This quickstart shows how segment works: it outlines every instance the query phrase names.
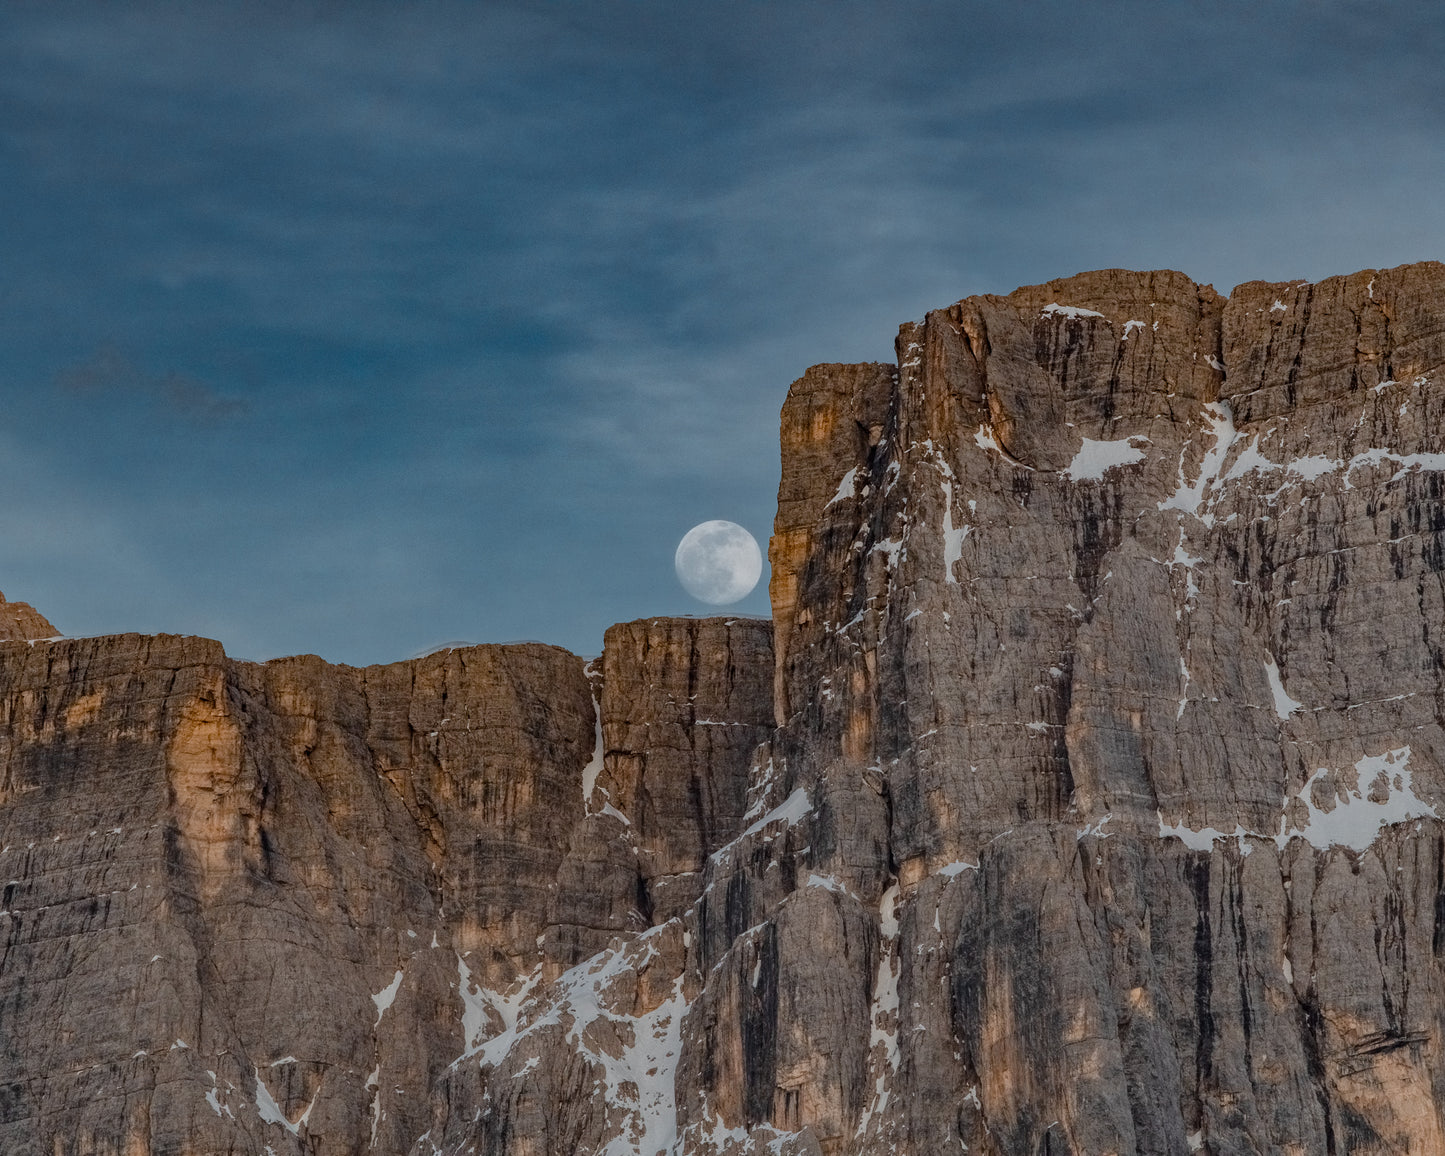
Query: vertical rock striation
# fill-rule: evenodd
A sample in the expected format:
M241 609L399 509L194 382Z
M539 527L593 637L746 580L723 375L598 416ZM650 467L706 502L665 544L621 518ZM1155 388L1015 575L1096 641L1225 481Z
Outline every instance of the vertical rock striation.
M820 367L794 385L783 413L785 455L772 588L781 594L774 801L805 790L810 808L751 881L781 865L875 927L882 962L861 951L842 982L838 962L858 939L843 917L813 920L812 950L777 956L778 990L815 991L827 981L871 993L871 1025L776 1010L765 1051L806 1030L826 1055L866 1063L865 1092L815 1071L723 1119L730 1127L783 1130L823 1152L1427 1152L1441 1150L1441 826L1441 499L1445 268L1430 264L1308 283L1242 285L1228 301L1174 273L1100 272L954 305L900 331L898 369ZM766 911L778 928L819 905L798 888Z
M476 1057L487 1040L516 1027L521 1004L607 947L651 925L648 911L685 903L689 875L738 824L752 746L771 728L771 628L765 621L660 619L615 627L600 664L543 645L479 646L361 670L302 656L259 665L230 661L216 642L171 636L123 636L0 646L0 860L6 880L0 919L0 1147L8 1153L258 1152L406 1152L435 1125L440 1137L473 1122L472 1098L493 1096ZM504 1124L509 1134L543 1126L532 1095L576 1101L554 1150L593 1149L619 1128L590 1098L595 1063L584 1048L558 1071L555 1057ZM449 1095L466 1100L466 1114L451 1118ZM616 733L617 750L603 752L601 733Z
M593 663L542 645L468 648L360 671L305 656L258 665L229 661L215 642L167 636L65 640L19 603L0 654L0 1147L9 1152L809 1154L1437 1153L1445 1150L1445 934L1445 378L1445 267L1430 263L1311 282L1241 285L1227 299L1175 272L1102 271L954 304L900 330L897 365L816 366L793 385L782 412L783 471L771 550L773 621L650 619L613 626Z

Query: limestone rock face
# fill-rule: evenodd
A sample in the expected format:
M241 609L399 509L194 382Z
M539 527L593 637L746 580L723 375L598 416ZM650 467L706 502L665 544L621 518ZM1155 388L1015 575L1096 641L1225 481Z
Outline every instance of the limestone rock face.
M772 585L791 612L776 619L781 730L773 737L774 802L803 789L810 808L752 880L781 865L876 920L883 962L861 953L851 968L853 989L871 988L871 1033L835 1016L831 1033L778 1007L766 1051L807 1030L830 1056L866 1056L863 1096L811 1072L725 1118L731 1126L784 1129L828 1152L1430 1152L1442 1150L1442 852L1441 607L1445 268L1431 263L1307 284L1242 285L1228 301L1177 274L1106 271L958 304L903 328L882 418L878 366L810 370L791 390L782 425L809 448L785 457ZM777 960L778 989L815 989L836 973L851 936L812 920L814 949ZM747 917L780 928L794 915L797 891Z
M56 637L59 632L37 611L27 603L7 601L0 593L0 641L42 639Z
M256 1152L408 1152L439 1117L439 1138L448 1125L446 1089L493 1096L476 1058L485 1041L515 1026L523 1002L599 952L650 927L648 896L676 907L709 844L731 837L740 820L753 745L772 726L770 623L660 619L616 627L600 664L543 645L477 646L367 670L330 665L308 655L259 665L232 661L210 640L130 635L0 647L0 866L6 879L0 923L0 1149L8 1153ZM571 1061L576 1130L554 1150L593 1150L606 1136L605 1106L592 1101L593 1068L584 1054ZM638 1001L675 1002L673 977L638 981ZM642 951L679 950L677 930L649 939ZM506 1128L541 1128L535 1103ZM549 1053L542 1094L564 1076ZM654 752L638 742L650 726L661 732ZM603 752L602 732L617 734L618 751ZM473 1122L472 1099L456 1126Z
M699 898L708 857L738 833L746 806L749 764L755 749L770 737L773 721L771 624L747 619L658 619L619 624L606 633L602 668L603 772L599 782L603 791L630 820L641 870L648 924L659 924L684 913Z
M810 1154L1431 1154L1445 1151L1445 375L1445 265L1423 264L1308 283L1244 284L1226 298L1178 273L1102 271L954 304L900 330L897 365L816 366L792 386L782 412L783 470L771 553L773 621L648 619L612 627L592 663L545 645L466 648L363 671L304 657L247 665L208 641L160 635L0 644L0 1150L21 1153Z

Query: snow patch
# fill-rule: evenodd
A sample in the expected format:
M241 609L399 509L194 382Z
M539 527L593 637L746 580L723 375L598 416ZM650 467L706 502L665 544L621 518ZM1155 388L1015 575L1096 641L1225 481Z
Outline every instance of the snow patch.
M1220 400L1203 406L1213 439L1213 444L1203 457L1199 474L1193 483L1187 483L1183 470L1183 453L1180 461L1178 481L1175 493L1158 504L1159 511L1175 509L1198 516L1208 525L1212 525L1213 515L1199 512L1209 494L1238 435L1228 403Z
M1323 455L1313 455L1291 461L1285 468L1290 472L1298 475L1308 482L1324 474L1341 468L1343 464L1341 460L1329 458Z
M1267 656L1263 663L1273 698L1274 708L1279 719L1286 720L1303 707L1302 703L1289 696L1283 685L1276 661L1272 656Z
M1144 451L1135 446L1134 442L1146 442L1150 439L1139 435L1134 435L1126 439L1112 441L1084 438L1081 447L1070 464L1061 474L1073 481L1090 480L1102 480L1107 470L1135 463L1144 459Z
M404 974L403 970L397 970L391 983L371 997L377 1008L377 1015L374 1027L379 1025L384 1014L392 1005L400 987Z
M320 1090L318 1085L317 1091L303 1112L294 1123L286 1117L258 1073L255 1077L255 1101L258 1113L264 1122L278 1124L294 1135L299 1135L302 1128L306 1125Z
M1056 303L1051 303L1042 308L1041 315L1048 317L1060 316L1072 319L1085 318L1104 318L1102 313L1078 306L1067 306Z
M790 828L811 813L811 805L806 788L799 786L783 802L762 816L745 829L738 838L740 840L756 833L776 822L784 822Z
M890 538L876 542L872 548L871 553L884 553L886 560L886 566L890 569L896 568L899 556L905 546L902 538L895 539Z
M974 441L981 449L1004 456L1004 451L997 441L993 428L988 424L981 424L974 433Z
M1087 836L1103 839L1111 837L1111 833L1105 831L1104 827L1112 818L1112 813L1108 813L1093 824L1078 830L1076 837L1076 842Z
M865 1135L872 1120L883 1115L891 1098L891 1084L899 1063L900 1055L898 1040L900 999L898 990L902 963L897 954L899 927L896 908L900 887L895 883L885 891L880 901L879 917L882 940L870 1011L869 1067L876 1073L873 1096L860 1118L855 1136Z
M600 1102L607 1105L609 1130L616 1130L597 1156L631 1156L670 1151L676 1140L675 1072L681 1048L681 1027L686 1008L682 974L675 979L670 995L650 1011L639 1015L615 1012L608 1007L611 989L629 973L641 973L659 954L651 939L669 925L650 929L629 942L613 946L562 974L524 1024L520 1020L484 1045L477 1055L482 1067L497 1067L520 1042L543 1027L560 1027L570 1048L600 1071Z
M1225 480L1235 480L1253 471L1287 473L1307 481L1311 481L1329 472L1344 471L1344 489L1352 488L1350 476L1359 467L1375 467L1388 462L1398 467L1389 482L1395 482L1411 470L1445 471L1445 453L1423 453L1401 454L1386 448L1373 448L1359 452L1347 461L1330 458L1324 455L1311 455L1283 463L1273 461L1259 453L1257 434L1239 454L1225 476Z
M502 1024L502 1033L515 1031L521 1009L540 981L541 973L540 969L516 982L507 993L495 992L473 982L471 971L462 955L458 953L458 991L463 1003L462 1027L465 1046L464 1057L480 1050L495 1018Z
M1281 470L1283 466L1263 456L1258 449L1258 435L1254 435L1241 451L1224 477L1226 481L1238 479L1255 470L1267 472Z
M838 502L854 497L856 493L856 485L857 467L853 467L846 472L841 480L836 493L825 506L825 509Z
M1245 838L1255 834L1238 825L1233 831L1224 831L1211 827L1194 830L1182 824L1166 825L1162 817L1162 812L1158 812L1159 832L1161 838L1172 837L1179 838L1188 847L1193 850L1212 851L1216 841L1222 839L1239 839L1241 851L1248 854L1248 845L1244 842Z
M806 884L810 888L815 887L856 899L857 895L846 887L841 881L834 876L830 875L810 874Z
M1159 836L1178 838L1193 850L1211 851L1219 839L1237 839L1242 853L1249 854L1248 838L1270 839L1282 850L1295 838L1301 838L1320 851L1340 845L1358 852L1370 848L1384 828L1412 820L1439 817L1434 807L1421 800L1414 792L1409 763L1411 748L1405 745L1374 756L1365 756L1355 762L1352 786L1343 773L1335 775L1335 791L1328 810L1315 803L1317 787L1323 794L1330 768L1319 768L1294 796L1285 798L1278 833L1270 835L1249 831L1238 825L1232 832L1209 827L1195 830L1181 824L1167 825L1159 811ZM1303 822L1291 824L1290 815L1304 810Z
M1286 831L1287 817L1282 817L1278 844L1282 847L1297 835L1321 850L1338 844L1360 852L1369 847L1385 827L1420 818L1438 818L1436 810L1415 795L1408 763L1412 753L1409 745L1389 750L1378 756L1364 756L1354 764L1355 782L1352 787L1341 782L1329 810L1317 806L1314 800L1316 787L1329 772L1328 768L1319 768L1302 787L1295 799L1308 810L1303 825Z

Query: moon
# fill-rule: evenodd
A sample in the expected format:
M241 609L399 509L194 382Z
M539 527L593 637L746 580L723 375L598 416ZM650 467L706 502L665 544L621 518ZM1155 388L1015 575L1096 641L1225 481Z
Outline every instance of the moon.
M711 520L693 527L681 540L676 550L674 562L678 579L686 590L698 600L715 605L726 605L740 600L753 590L761 576L762 560L759 546L751 534L740 525L726 520Z

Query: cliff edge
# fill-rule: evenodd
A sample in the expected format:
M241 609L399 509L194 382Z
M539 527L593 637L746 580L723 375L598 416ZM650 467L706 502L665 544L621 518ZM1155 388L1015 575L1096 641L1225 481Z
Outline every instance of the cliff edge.
M1438 1153L1445 1150L1445 679L1445 265L1426 263L1311 282L1247 283L1226 298L1176 272L1101 271L956 303L900 329L896 365L816 365L792 385L782 411L782 478L771 550L773 621L652 619L612 627L596 663L541 645L465 648L362 671L306 658L234 663L211 641L164 636L0 643L0 1025L0 1147L13 1152L808 1154Z

